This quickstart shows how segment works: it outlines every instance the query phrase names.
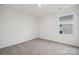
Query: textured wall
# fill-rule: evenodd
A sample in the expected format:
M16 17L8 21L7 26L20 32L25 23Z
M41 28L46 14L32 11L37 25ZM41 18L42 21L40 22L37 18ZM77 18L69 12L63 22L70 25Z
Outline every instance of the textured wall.
M74 6L63 10L57 11L59 12L55 12L51 14L41 18L39 20L40 23L39 24L40 29L39 32L39 37L49 39L50 40L59 42L73 45L78 46L79 46L78 32L78 14L79 16L78 9L77 10L78 6ZM73 29L73 34L67 35L66 34L60 35L59 32L58 21L60 16L69 15L69 14L73 14L74 15L73 20L72 24L73 23L74 24Z
M10 7L0 6L0 48L6 47L12 45L22 42L32 39L36 38L37 32L36 33L37 29L37 24L36 26L37 22L37 19L34 17L30 16L26 14L13 9L9 8Z

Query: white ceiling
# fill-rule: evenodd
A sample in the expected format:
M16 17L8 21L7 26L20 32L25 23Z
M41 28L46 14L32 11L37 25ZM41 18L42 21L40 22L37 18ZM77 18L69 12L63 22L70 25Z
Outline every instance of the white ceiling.
M7 5L8 4L4 5L15 9L19 11L21 11L30 15L38 17L43 16L48 14L59 10L59 9L63 9L73 6L73 4L42 4L42 6L40 7L36 4L11 4Z

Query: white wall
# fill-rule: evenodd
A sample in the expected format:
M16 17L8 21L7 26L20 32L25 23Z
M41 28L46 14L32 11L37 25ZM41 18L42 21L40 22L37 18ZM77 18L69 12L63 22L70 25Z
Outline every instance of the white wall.
M76 46L79 46L79 42L78 33L79 28L78 30L78 19L79 21L78 16L79 18L78 14L79 16L78 8L77 10L78 6L73 6L73 7L62 10L60 10L49 15L43 17L39 19L39 26L40 28L39 33L39 37L42 38L50 40L59 42L68 44ZM60 36L58 29L59 31L58 25L58 21L60 16L69 15L69 14L73 14L74 15L73 19L73 23L74 25L73 30L74 30L72 35L63 35L65 34L61 35Z
M36 18L25 14L16 10L14 10L10 8L4 6L0 6L0 48L1 48L13 45L19 43L29 40L33 39L37 37L37 19Z

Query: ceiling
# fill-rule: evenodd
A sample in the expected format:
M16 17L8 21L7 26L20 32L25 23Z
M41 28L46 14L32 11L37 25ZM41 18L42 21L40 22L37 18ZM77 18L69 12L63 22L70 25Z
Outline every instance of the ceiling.
M59 9L63 9L73 6L73 4L42 4L41 8L40 6L39 8L38 4L8 4L4 5L12 8L13 8L17 10L25 13L29 15L31 15L37 17L43 16L48 14L51 13L52 13L59 10Z

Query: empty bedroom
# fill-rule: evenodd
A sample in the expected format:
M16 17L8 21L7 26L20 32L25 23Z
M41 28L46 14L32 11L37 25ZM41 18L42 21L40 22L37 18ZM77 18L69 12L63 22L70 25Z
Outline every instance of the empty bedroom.
M79 55L79 35L78 37L79 33L79 5L77 4L0 4L0 55Z

